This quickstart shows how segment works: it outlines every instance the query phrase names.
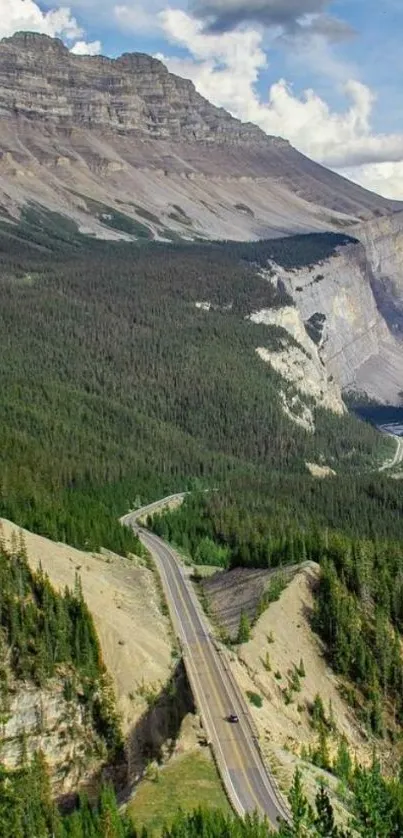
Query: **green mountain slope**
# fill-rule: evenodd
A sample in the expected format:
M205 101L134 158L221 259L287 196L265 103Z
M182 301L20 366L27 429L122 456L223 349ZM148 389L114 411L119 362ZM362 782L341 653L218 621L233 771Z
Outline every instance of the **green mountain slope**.
M282 329L253 324L246 317L255 310L293 303L281 286L275 287L260 276L258 266L274 253L278 261L289 266L314 262L347 240L343 236L325 235L243 245L112 245L84 239L57 217L31 210L17 230L4 223L0 237L1 332L3 336L0 370L1 391L0 420L1 437L0 514L47 535L79 546L139 549L131 534L121 530L114 519L138 500L147 501L200 479L204 485L225 485L229 479L260 481L269 473L296 474L309 485L304 463L320 457L342 471L365 470L382 458L385 443L372 428L347 415L342 418L316 409L316 434L309 434L285 416L279 397L279 387L293 393L292 387L256 356L256 346L271 348L293 340ZM213 304L209 312L196 308L196 302L206 300Z

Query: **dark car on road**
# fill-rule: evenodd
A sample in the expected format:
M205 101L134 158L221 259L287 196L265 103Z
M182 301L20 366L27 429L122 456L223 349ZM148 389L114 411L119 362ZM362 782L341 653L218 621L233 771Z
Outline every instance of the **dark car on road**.
M239 722L239 718L237 714L233 713L232 713L227 717L227 721L234 724Z

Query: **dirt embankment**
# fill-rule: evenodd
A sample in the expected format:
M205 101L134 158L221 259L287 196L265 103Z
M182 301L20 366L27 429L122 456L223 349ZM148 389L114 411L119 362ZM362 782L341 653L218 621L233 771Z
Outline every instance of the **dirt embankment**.
M244 692L255 692L262 698L262 707L256 707L250 702L250 708L258 730L261 748L283 791L289 788L297 764L301 764L307 793L313 799L317 789L316 783L321 771L307 761L301 762L301 755L319 746L319 734L312 722L312 707L317 694L321 697L326 716L334 721L336 736L329 735L328 748L332 758L342 735L346 738L352 758L366 764L371 760L374 744L341 694L341 681L327 664L324 645L310 627L314 600L314 589L319 577L319 566L313 563L307 563L296 571L278 601L271 603L253 627L250 641L230 652L229 657L234 675ZM204 589L211 594L210 607L219 623L229 629L236 627L242 609L251 615L271 576L267 571L237 571L212 578ZM333 792L336 809L344 810L337 800L337 780L327 773L326 781ZM289 690L296 669L302 669L303 675L298 677L299 685L297 691ZM387 758L387 745L377 742L377 752Z

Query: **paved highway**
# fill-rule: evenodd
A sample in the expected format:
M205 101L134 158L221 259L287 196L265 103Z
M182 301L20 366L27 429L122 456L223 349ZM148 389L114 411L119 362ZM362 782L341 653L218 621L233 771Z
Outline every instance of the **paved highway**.
M229 797L236 811L240 814L257 811L267 816L272 826L277 826L279 817L288 819L288 811L272 779L263 764L253 726L245 701L230 671L225 658L216 648L197 598L190 583L186 578L172 548L160 539L138 525L138 520L170 501L183 499L184 495L176 495L123 517L120 522L136 529L143 543L152 554L161 577L175 630L180 641L189 680L208 740L213 750L217 765ZM230 712L239 716L239 723L232 724L226 720Z
M387 460L379 470L379 471L383 471L392 469L398 466L402 463L403 459L403 437L389 433L388 435L395 439L397 446L395 454L392 460Z

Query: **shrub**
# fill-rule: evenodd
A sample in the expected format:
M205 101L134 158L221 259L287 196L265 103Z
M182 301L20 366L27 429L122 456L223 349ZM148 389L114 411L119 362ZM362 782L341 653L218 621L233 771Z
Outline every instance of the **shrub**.
M247 691L247 695L251 704L260 709L263 705L263 700L260 694L257 693L253 691Z

